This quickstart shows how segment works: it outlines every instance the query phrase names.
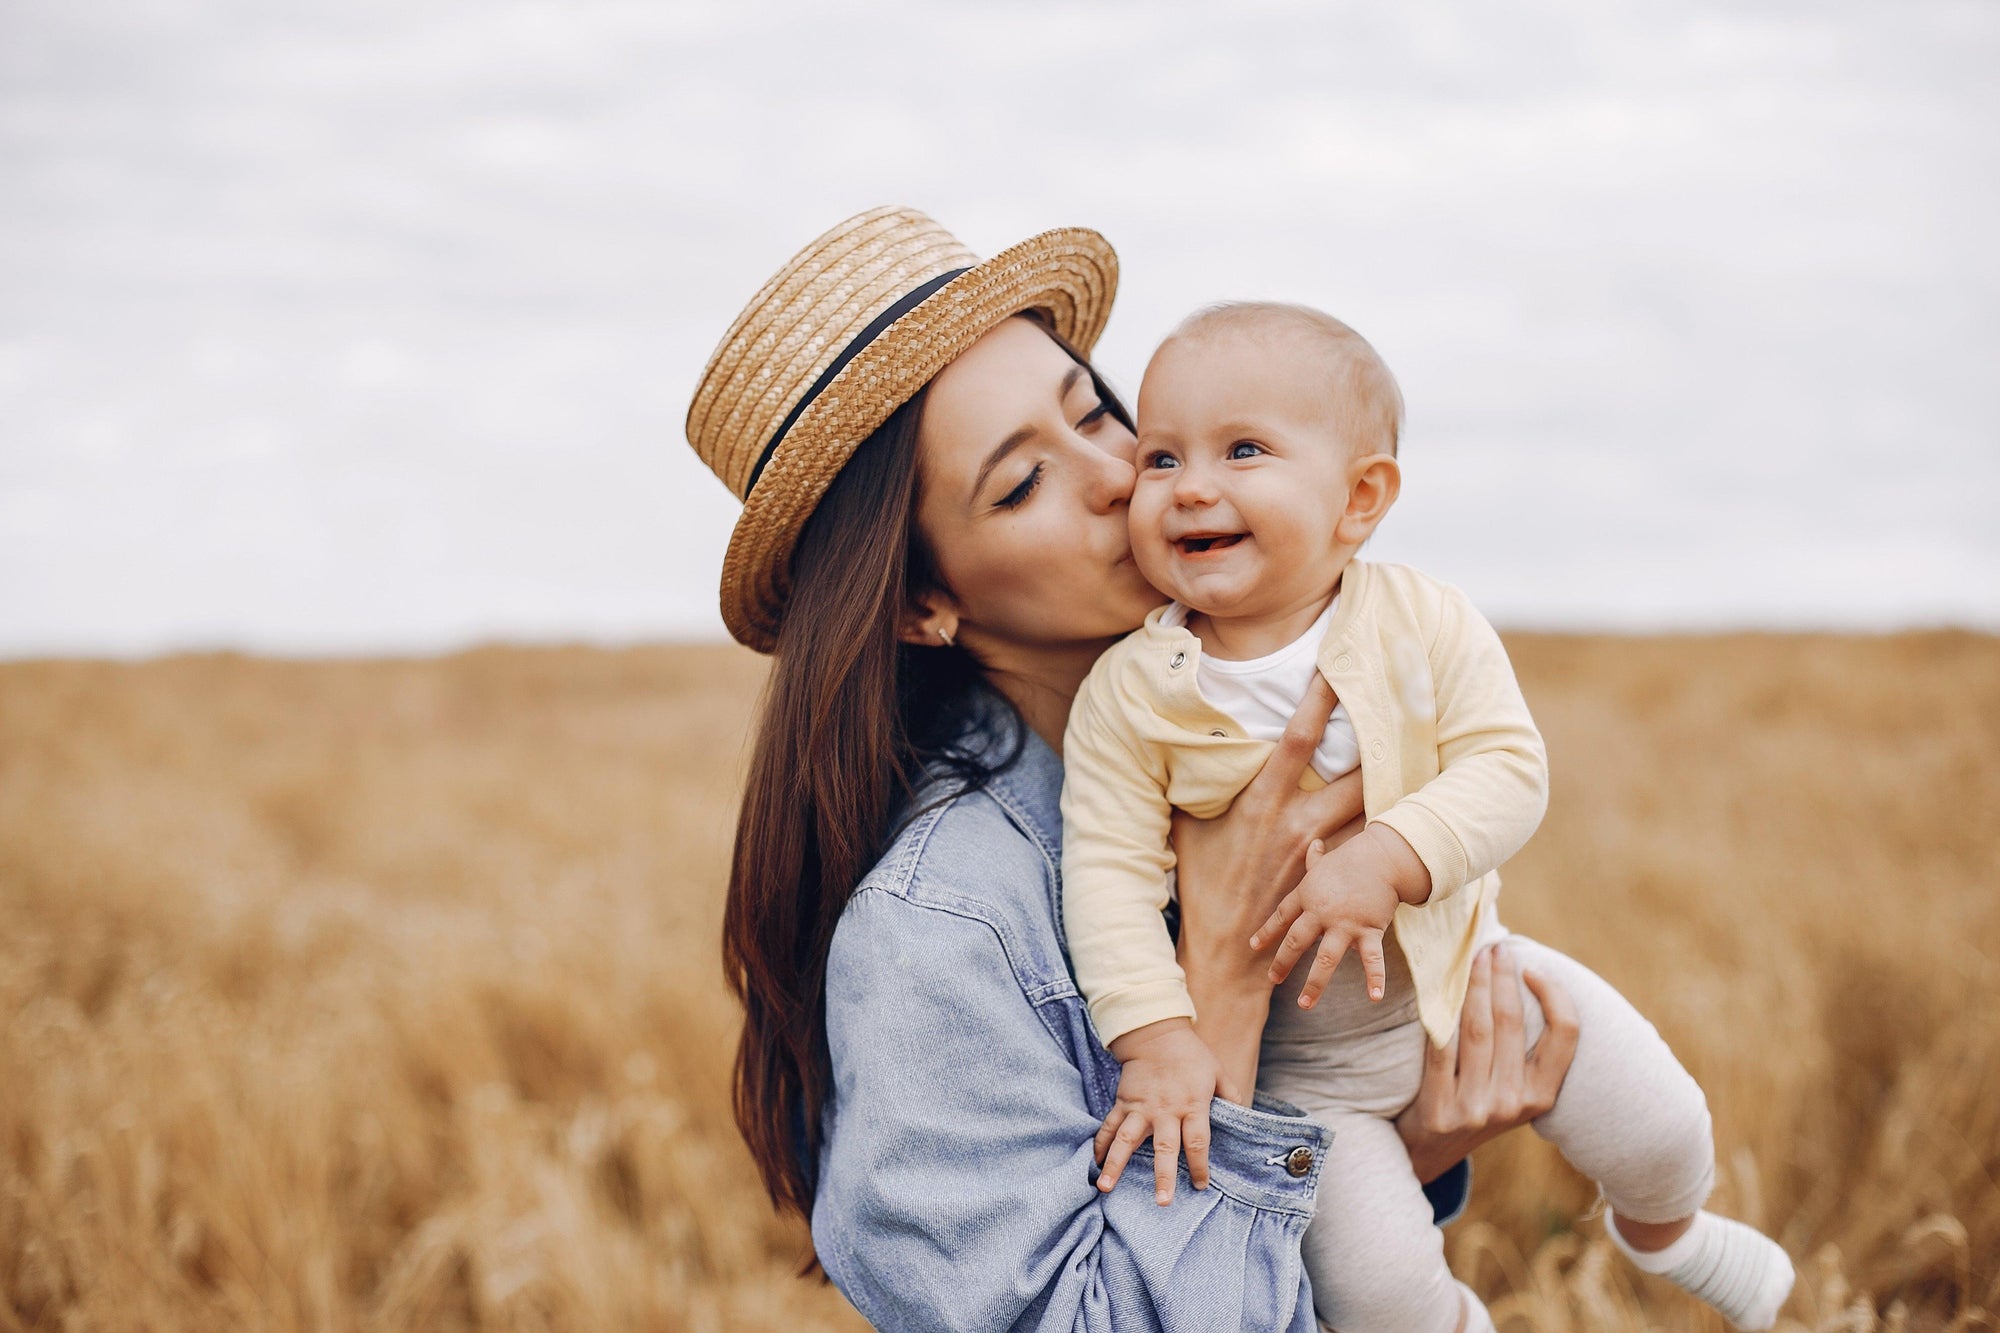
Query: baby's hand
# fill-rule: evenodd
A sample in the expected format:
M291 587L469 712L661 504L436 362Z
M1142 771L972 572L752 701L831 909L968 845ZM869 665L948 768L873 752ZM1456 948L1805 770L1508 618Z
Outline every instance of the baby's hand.
M1301 1008L1312 1008L1348 949L1355 948L1362 960L1370 1000L1382 999L1386 973L1382 939L1400 901L1398 877L1408 878L1395 849L1376 839L1373 826L1328 853L1317 839L1308 848L1306 875L1249 942L1254 951L1281 939L1270 970L1272 984L1281 983L1315 940L1321 944L1298 1001ZM1405 853L1409 848L1398 835L1387 833Z
M1173 1018L1147 1025L1116 1038L1109 1047L1122 1066L1116 1102L1096 1135L1093 1154L1101 1167L1097 1188L1107 1193L1114 1187L1131 1155L1149 1136L1154 1140L1156 1202L1165 1207L1173 1202L1180 1148L1186 1148L1190 1178L1196 1190L1208 1186L1209 1105L1223 1078L1220 1063L1186 1018Z

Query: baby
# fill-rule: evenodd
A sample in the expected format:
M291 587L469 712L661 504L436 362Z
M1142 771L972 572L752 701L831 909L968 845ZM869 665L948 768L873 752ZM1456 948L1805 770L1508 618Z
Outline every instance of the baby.
M1129 509L1133 555L1151 583L1174 599L1098 660L1074 703L1065 739L1064 920L1076 974L1099 1032L1123 1067L1101 1188L1110 1190L1137 1144L1154 1137L1162 1204L1171 1203L1181 1143L1198 1178L1205 1177L1205 1122L1220 1066L1192 1026L1194 1011L1161 913L1171 890L1171 810L1220 815L1261 766L1318 672L1340 698L1302 784L1316 787L1360 767L1366 830L1326 852L1315 843L1304 878L1248 943L1273 948L1274 1001L1262 1048L1260 1085L1332 1129L1304 1251L1320 1319L1345 1333L1449 1333L1493 1328L1484 1306L1447 1271L1440 1232L1392 1120L1417 1094L1427 1043L1451 1040L1476 953L1496 941L1572 995L1581 1021L1578 1049L1556 1105L1535 1126L1603 1190L1611 1237L1641 1270L1667 1276L1745 1329L1770 1328L1794 1280L1785 1251L1756 1230L1700 1210L1713 1184L1713 1147L1704 1095L1649 1024L1614 989L1579 964L1498 924L1496 868L1528 840L1546 808L1546 755L1498 637L1461 593L1410 568L1354 559L1398 497L1402 398L1391 372L1368 343L1340 321L1301 306L1249 303L1207 308L1183 322L1152 357L1138 398L1138 478ZM1526 1003L1530 1040L1540 1033L1540 1006ZM1350 949L1362 965L1337 967Z

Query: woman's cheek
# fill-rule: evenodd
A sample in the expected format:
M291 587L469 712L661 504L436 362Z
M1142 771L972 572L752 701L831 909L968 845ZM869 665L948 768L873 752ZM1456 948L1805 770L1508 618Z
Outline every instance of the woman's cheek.
M991 586L1011 594L1010 600L1033 602L1060 596L1066 579L1073 580L1082 577L1076 532L1053 524L1027 526L999 551L984 573Z
M1054 609L1071 609L1079 602L1087 603L1099 595L1098 572L1080 525L1051 525L1030 535L1030 539L1016 551L1003 576L1017 592L1023 610L1038 618L1049 616Z

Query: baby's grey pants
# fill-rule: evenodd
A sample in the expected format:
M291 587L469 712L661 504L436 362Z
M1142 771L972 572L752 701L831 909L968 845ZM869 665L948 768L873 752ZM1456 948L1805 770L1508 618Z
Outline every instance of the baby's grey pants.
M1333 1131L1321 1172L1316 1215L1304 1238L1304 1254L1320 1319L1341 1333L1449 1333L1458 1326L1462 1299L1445 1263L1442 1235L1391 1120L1412 1101L1421 1082L1427 1037L1416 1017L1414 989L1400 948L1391 937L1385 950L1388 973L1383 1002L1368 1002L1358 957L1344 958L1315 1010L1302 1014L1295 1005L1303 964L1276 996L1261 1055L1260 1089L1297 1105ZM1711 1125L1703 1094L1651 1025L1610 985L1574 960L1525 937L1507 934L1504 941L1521 966L1562 984L1574 1002L1581 1023L1577 1051L1555 1107L1533 1124L1578 1170L1598 1183L1613 1212L1640 1222L1667 1222L1695 1213L1711 1191L1714 1173ZM1523 986L1523 1010L1530 1047L1543 1031L1540 1006Z

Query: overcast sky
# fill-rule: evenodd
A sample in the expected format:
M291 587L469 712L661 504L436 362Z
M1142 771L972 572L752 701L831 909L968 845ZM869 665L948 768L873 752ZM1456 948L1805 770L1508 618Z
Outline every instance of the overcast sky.
M1502 625L1584 627L2000 625L2000 4L1691 2L1175 4L444 3L440 0L3 0L0 4L0 656L224 647L291 652L427 651L474 641L718 636L717 571L736 504L686 448L681 420L701 363L744 299L798 246L842 216L882 202L923 207L983 254L1060 223L1098 226L1121 251L1125 281L1100 362L1129 391L1154 340L1187 309L1219 297L1274 296L1321 304L1363 330L1397 370L1410 406L1405 494L1375 550L1461 584Z

